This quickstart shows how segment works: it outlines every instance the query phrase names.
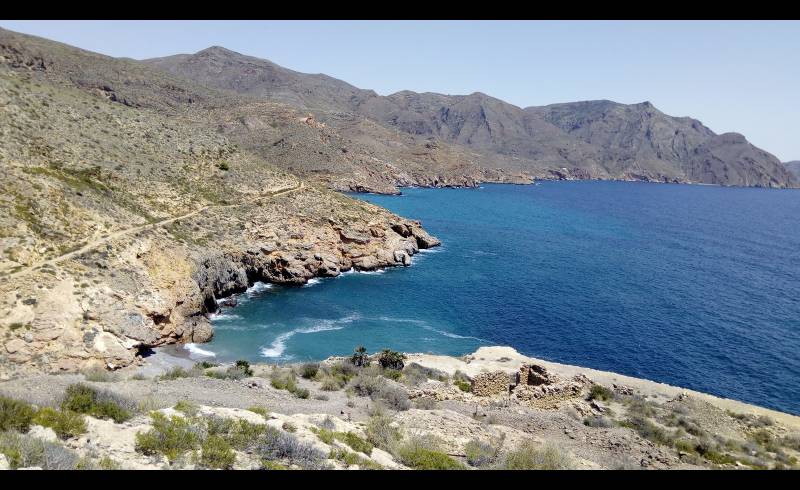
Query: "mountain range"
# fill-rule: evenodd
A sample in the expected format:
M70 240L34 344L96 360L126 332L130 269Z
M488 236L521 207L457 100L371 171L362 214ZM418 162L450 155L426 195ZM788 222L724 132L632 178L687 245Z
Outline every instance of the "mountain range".
M628 105L605 100L587 101L521 108L482 93L451 95L405 91L383 96L322 74L304 74L284 68L269 61L247 56L216 46L194 53L144 60L146 64L205 86L263 100L275 101L308 112L346 138L352 138L355 125L379 125L373 131L391 130L411 141L428 141L427 147L445 145L451 155L465 157L464 162L496 173L499 178L616 179L770 187L796 187L798 181L775 156L750 144L743 135L735 133L716 134L696 119L666 115L648 102ZM440 169L435 157L422 173L438 172L451 175L451 168ZM476 181L484 177L477 172L473 176Z

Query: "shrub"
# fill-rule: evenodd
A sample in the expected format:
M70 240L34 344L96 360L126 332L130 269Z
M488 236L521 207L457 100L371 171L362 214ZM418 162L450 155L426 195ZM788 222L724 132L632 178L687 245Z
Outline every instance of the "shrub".
M297 397L301 399L308 399L310 395L309 389L298 387L293 391L293 394Z
M180 400L174 407L175 410L183 413L188 416L193 416L197 414L200 408L195 404L189 401L185 400Z
M226 162L224 161L220 163L217 166L220 170L227 171L230 169L229 164Z
M200 376L202 373L201 369L194 368L190 370L186 370L179 366L175 366L158 377L158 379L163 380L173 380L181 378L192 377Z
M377 395L377 399L385 403L389 407L395 410L402 411L410 409L411 404L408 398L408 395L405 390L396 386L385 385L380 389Z
M206 427L206 431L209 436L217 436L221 437L234 448L242 450L248 450L254 447L257 443L259 438L266 432L267 428L266 424L254 424L242 419L232 419L215 416L205 417Z
M146 432L138 432L136 436L135 451L148 455L163 454L172 463L186 452L197 448L201 441L197 428L192 426L188 419L178 416L173 416L169 418L158 412L151 412L152 428Z
M344 380L329 375L325 375L322 379L320 389L324 391L338 391L344 386L345 382Z
M402 375L401 371L390 368L386 368L382 373L383 376L389 379L396 381L400 379Z
M236 457L229 443L221 437L216 435L210 435L205 439L201 445L201 451L200 464L205 467L219 469L231 469L235 462Z
M588 400L598 400L605 401L613 399L613 391L606 387L598 384L593 384L590 389L588 397Z
M297 427L291 422L287 421L282 424L282 428L286 431L291 433L295 433L297 431Z
M656 410L654 404L638 396L629 399L627 411L629 415L639 417L641 418L652 417L656 415Z
M382 368L389 369L402 370L404 367L404 360L407 358L405 354L390 350L391 349L384 349L378 356L378 362Z
M219 364L206 361L200 361L195 364L194 368L197 369L206 369L219 366Z
M424 382L430 379L435 379L442 382L447 381L448 377L447 374L441 371L421 366L416 363L411 363L402 370L402 379L404 383L415 386Z
M409 467L420 470L452 470L465 469L463 465L448 455L438 450L428 441L421 438L414 438L402 445L398 450L398 455L402 463Z
M64 439L79 436L87 431L86 423L83 416L77 413L68 410L60 411L50 407L44 407L37 412L33 419L33 423L53 429L59 438Z
M102 368L93 368L83 373L84 377L87 381L98 382L112 382L117 380L117 376Z
M466 392L471 392L472 388L471 382L468 376L464 373L458 370L454 373L453 382L461 391Z
M257 452L262 461L262 467L269 468L269 462L279 459L288 459L290 462L298 465L305 469L320 469L325 467L324 459L325 455L312 446L298 441L297 438L288 433L269 427L266 431L257 448Z
M362 457L355 453L341 449L333 449L329 456L330 459L334 459L343 463L348 466L358 465L359 469L372 470L380 470L384 468L382 466L372 461Z
M0 432L0 452L6 456L10 467L13 469L36 466L46 470L71 470L78 469L81 459L76 453L59 444L45 441L28 435L14 432Z
M571 468L573 465L571 458L553 446L538 447L531 441L525 441L514 450L506 454L501 461L500 468L507 470L558 470Z
M415 408L423 410L433 410L437 408L438 404L435 398L431 397L423 396L425 397L420 397L414 400L414 404Z
M32 420L35 414L35 409L30 405L24 402L1 396L0 397L0 431L16 430L20 432L28 432Z
M263 407L254 406L247 409L250 411L256 413L262 416L266 419L269 418L270 414L268 410L267 409Z
M382 409L377 409L371 416L367 422L366 427L366 432L367 440L376 447L391 453L393 453L402 436L400 430L391 424L392 420Z
M600 415L592 415L587 417L583 421L584 425L589 427L600 428L609 428L614 426L613 422L608 418L604 416Z
M363 346L359 346L355 349L354 353L350 358L352 364L357 367L364 367L369 366L370 360L366 348Z
M306 363L301 366L300 371L300 376L305 379L312 379L316 377L319 370L319 363Z
M499 453L499 447L494 447L490 444L476 439L472 439L465 445L464 450L467 461L471 466L478 467L483 467L491 465L497 460Z
M634 416L621 423L620 425L633 429L642 437L656 443L670 446L674 444L674 437L670 436L666 431L645 418L638 416Z
M253 371L250 366L249 362L245 360L237 360L235 363L234 367L237 368L241 369L247 377L253 376Z
M345 433L337 433L337 439L339 439L355 451L363 453L369 456L372 453L373 445L356 434L352 432L347 432Z
M130 407L134 405L131 401L122 398L107 392L96 390L86 385L80 383L67 386L61 405L61 409L80 413L90 415L97 418L109 418L119 423L129 420L132 416Z
M385 385L385 381L381 377L369 372L365 371L360 373L350 381L350 386L358 396L369 396L371 397L379 392Z

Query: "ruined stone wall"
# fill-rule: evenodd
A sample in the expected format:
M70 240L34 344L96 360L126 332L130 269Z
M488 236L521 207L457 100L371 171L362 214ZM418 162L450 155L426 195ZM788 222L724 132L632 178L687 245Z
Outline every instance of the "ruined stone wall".
M511 384L511 379L508 373L501 371L481 373L475 376L472 380L472 393L477 396L490 396L500 394L505 394L509 393L509 388Z

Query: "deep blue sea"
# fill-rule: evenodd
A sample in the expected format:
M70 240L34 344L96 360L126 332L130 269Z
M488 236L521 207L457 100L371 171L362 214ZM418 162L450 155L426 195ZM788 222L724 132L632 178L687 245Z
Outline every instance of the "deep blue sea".
M402 196L358 195L403 216L421 220L426 229L444 242L442 247L414 256L413 266L374 273L352 273L300 287L256 287L241 297L238 307L226 310L214 320L215 339L200 349L214 352L218 358L282 361L315 360L349 353L361 343L371 352L386 347L403 351L464 355L483 345L510 345L526 355L641 377L800 414L800 191L616 182L544 182L535 186L485 185L479 189L405 189Z

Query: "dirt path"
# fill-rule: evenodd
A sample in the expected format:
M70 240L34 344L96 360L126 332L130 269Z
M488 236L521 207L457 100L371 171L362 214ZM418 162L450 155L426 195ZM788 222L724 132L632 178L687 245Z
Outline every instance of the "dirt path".
M78 249L50 259L30 265L16 272L3 276L4 279L11 279L28 273L38 268L49 265L61 262L83 254L111 240L124 236L137 233L144 230L162 226L183 219L191 217L212 208L221 208L219 209L238 207L281 196L302 190L305 186L302 181L293 187L271 192L252 201L245 203L206 206L188 213L156 222L138 226L118 231L97 240L91 242Z

